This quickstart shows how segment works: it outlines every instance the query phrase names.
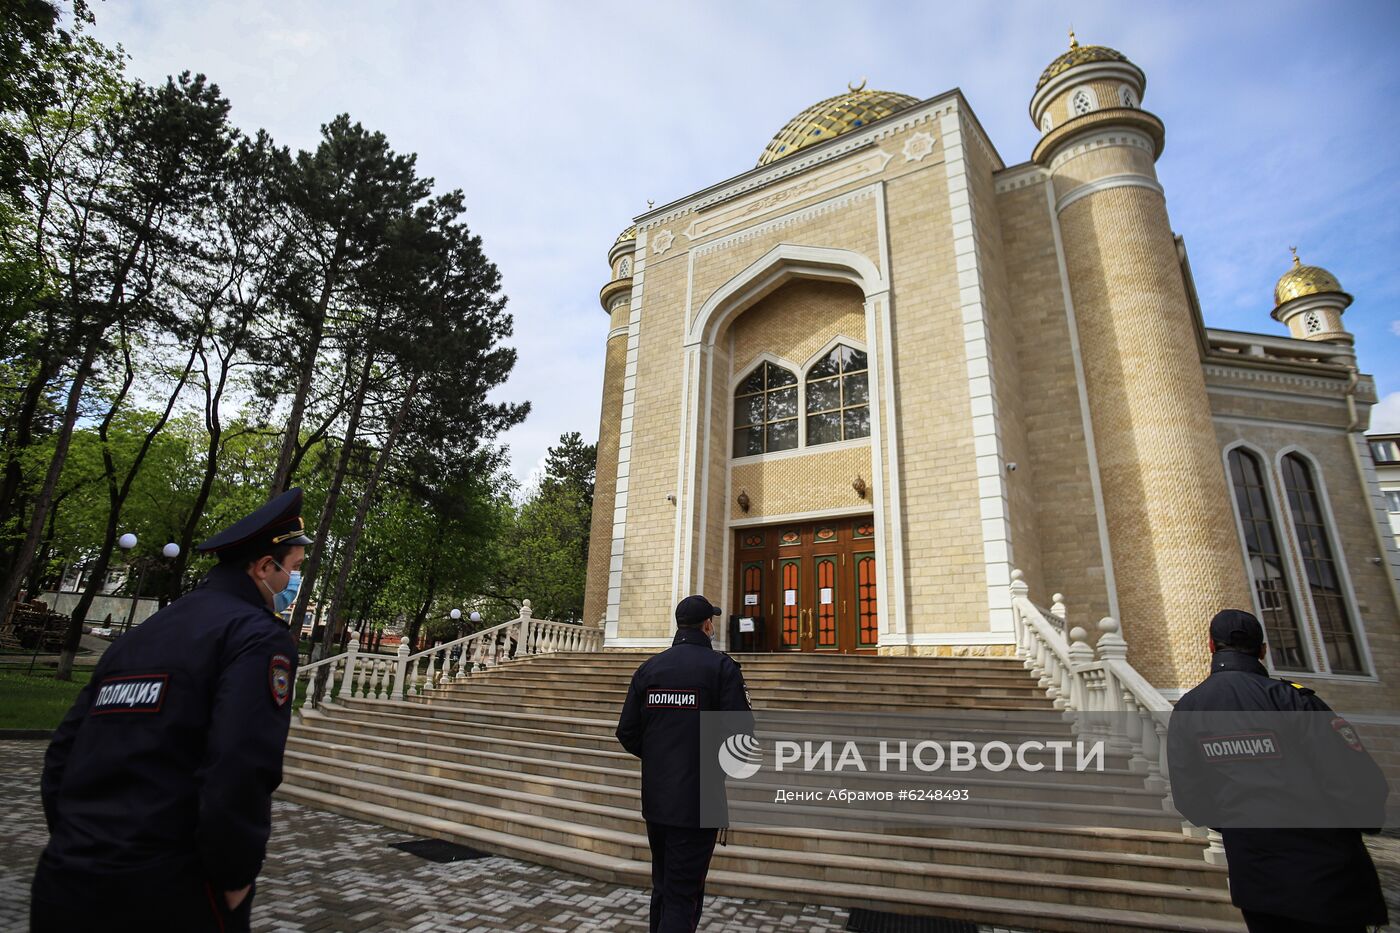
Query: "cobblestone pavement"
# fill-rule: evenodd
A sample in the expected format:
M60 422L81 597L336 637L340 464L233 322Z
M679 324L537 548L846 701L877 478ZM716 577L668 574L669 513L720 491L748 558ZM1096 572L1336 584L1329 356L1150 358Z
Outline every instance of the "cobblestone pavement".
M429 862L388 846L413 836L280 800L274 802L274 832L253 908L253 930L295 933L571 933L599 931L646 932L649 893L502 857L443 864ZM47 840L37 788L45 741L0 741L0 812L4 813L4 832L0 836L0 931L27 930L29 885L37 858ZM708 898L701 933L822 933L845 930L847 913L842 909L716 897Z

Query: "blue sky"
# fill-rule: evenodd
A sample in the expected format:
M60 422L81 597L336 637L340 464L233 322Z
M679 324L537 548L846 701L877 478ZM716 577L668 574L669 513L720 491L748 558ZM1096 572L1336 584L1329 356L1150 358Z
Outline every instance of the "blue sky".
M1066 47L1071 23L1083 42L1116 47L1147 72L1144 107L1165 119L1168 141L1158 165L1174 227L1186 239L1208 326L1283 334L1269 316L1273 286L1296 244L1304 261L1328 267L1357 299L1344 320L1356 337L1361 368L1375 376L1383 402L1373 415L1373 429L1400 430L1400 218L1400 106L1400 2L963 3L737 2L648 3L320 2L249 0L189 3L111 1L96 5L99 38L126 46L132 75L153 81L186 68L208 74L233 102L235 121L295 147L314 146L319 125L341 111L386 134L398 150L418 152L422 171L466 192L469 222L501 269L515 318L520 364L501 396L534 402L532 418L508 434L516 476L525 479L564 430L596 438L606 320L595 297L607 274L606 251L633 215L751 168L768 139L796 112L855 81L924 98L960 86L1008 165L1025 161L1037 137L1026 108L1040 70Z

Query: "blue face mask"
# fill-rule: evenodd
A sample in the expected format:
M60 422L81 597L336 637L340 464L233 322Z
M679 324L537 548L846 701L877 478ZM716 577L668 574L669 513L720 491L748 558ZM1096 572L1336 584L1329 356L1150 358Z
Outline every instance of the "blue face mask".
M295 600L301 584L301 571L289 571L289 585L282 591L273 593L273 612L279 615L285 611ZM286 570L281 565L274 561L280 570ZM263 587L267 588L265 582Z

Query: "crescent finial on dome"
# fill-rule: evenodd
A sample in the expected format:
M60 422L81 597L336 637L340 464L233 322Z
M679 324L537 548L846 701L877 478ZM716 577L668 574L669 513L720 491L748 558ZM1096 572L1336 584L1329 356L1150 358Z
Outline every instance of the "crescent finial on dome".
M1071 24L1069 31L1070 48L1075 49L1079 47L1075 32Z
M856 85L852 82L848 82L848 90L853 93L859 92L865 89L868 79L863 76L860 80L859 85Z

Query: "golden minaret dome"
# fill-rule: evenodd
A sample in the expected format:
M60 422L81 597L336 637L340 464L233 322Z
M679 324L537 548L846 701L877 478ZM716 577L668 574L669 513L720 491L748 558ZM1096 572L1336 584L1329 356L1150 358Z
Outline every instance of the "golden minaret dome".
M1275 297L1276 305L1280 305L1297 298L1319 294L1332 293L1345 294L1337 278L1325 269L1318 266L1301 264L1296 248L1291 248L1293 253L1292 266L1278 281L1275 288Z
M794 154L802 149L834 138L905 109L917 103L917 98L893 92L866 89L864 78L858 86L848 84L848 91L818 102L795 116L772 138L756 164L762 166Z
M1131 64L1125 55L1118 51L1105 46L1089 45L1081 46L1071 29L1070 34L1070 48L1051 62L1042 73L1036 85L1038 91L1058 75L1074 67L1095 62L1127 62Z

